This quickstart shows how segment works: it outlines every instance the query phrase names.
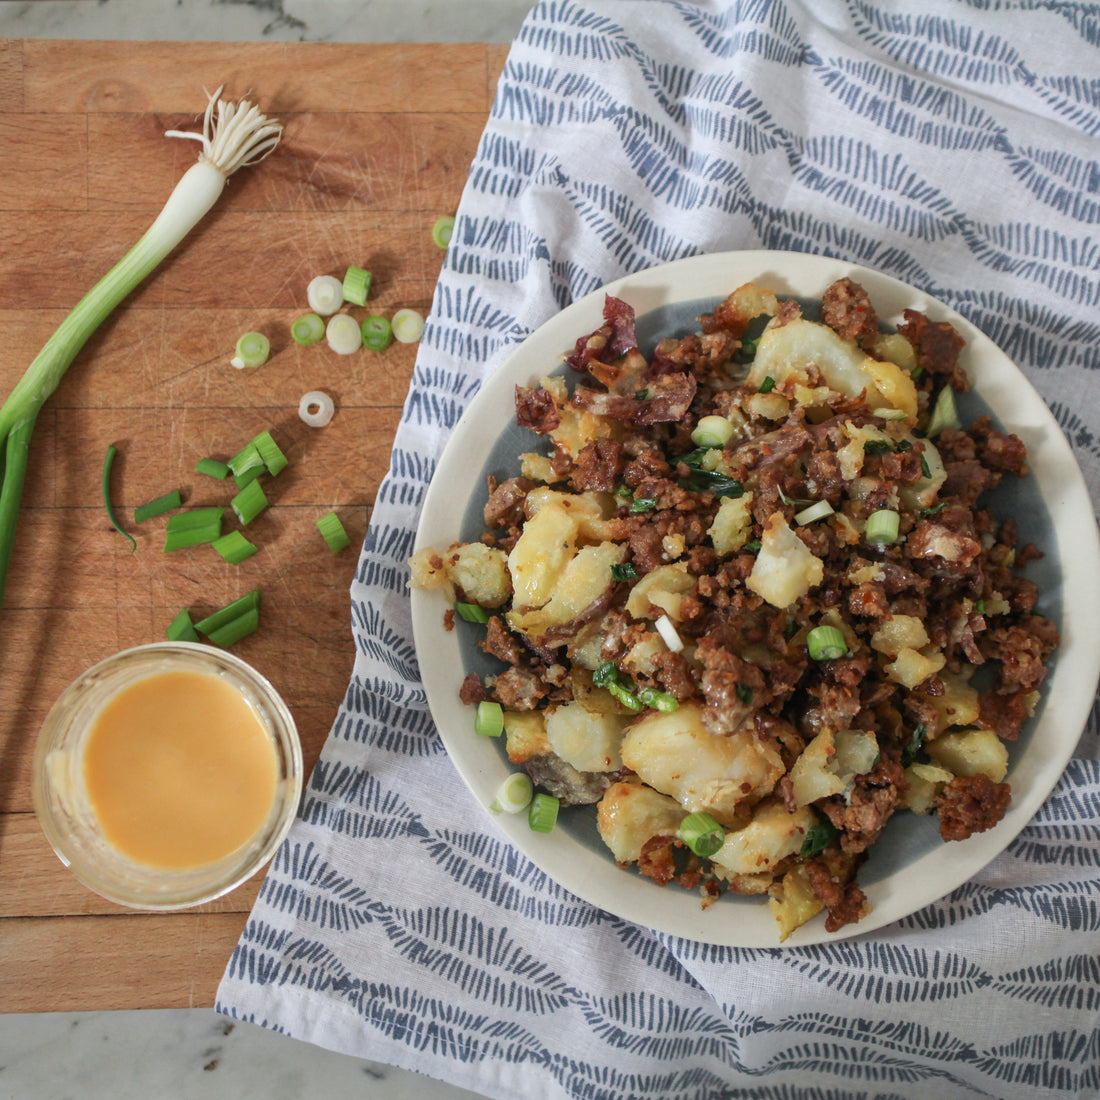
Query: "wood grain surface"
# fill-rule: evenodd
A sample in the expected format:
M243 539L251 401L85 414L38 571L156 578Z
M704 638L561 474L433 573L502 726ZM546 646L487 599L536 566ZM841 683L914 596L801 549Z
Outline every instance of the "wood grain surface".
M155 641L182 606L203 615L257 586L263 591L263 626L233 650L274 682L297 718L307 769L316 761L348 682L353 660L348 591L412 371L416 348L397 344L381 354L335 355L323 345L300 349L289 339L289 324L304 310L308 279L358 264L373 271L372 304L384 314L406 305L427 312L444 255L429 237L436 217L456 209L507 49L480 45L226 44L0 40L0 390L5 397L65 313L140 237L197 151L196 143L164 138L167 129L195 129L205 105L204 88L251 99L285 124L284 140L272 158L235 176L212 214L103 326L77 359L38 419L0 627L0 1012L208 1006L259 887L260 876L218 902L179 914L136 913L107 902L82 886L53 855L32 812L31 763L38 728L57 695L87 666L125 647ZM205 548L164 554L162 519L134 526L133 507L177 487L189 506L227 502L226 486L192 472L202 456L228 457L264 427L270 429L291 461L288 470L267 484L273 505L247 529L261 551L237 567ZM251 328L269 335L274 355L260 370L239 373L228 364L236 337ZM116 509L138 541L136 553L109 525L100 493L102 462L109 444L119 447L111 483ZM325 429L310 429L296 416L300 395L318 388L333 395L338 413ZM315 531L317 517L337 510L355 546L333 556Z

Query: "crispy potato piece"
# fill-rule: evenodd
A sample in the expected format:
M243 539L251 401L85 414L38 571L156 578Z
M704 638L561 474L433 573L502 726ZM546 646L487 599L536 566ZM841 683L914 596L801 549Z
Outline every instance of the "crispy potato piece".
M610 711L602 712L588 709L583 703L574 701L560 705L551 711L546 721L546 737L555 753L580 772L616 771L622 766L620 751L626 717Z
M684 563L674 563L661 566L642 577L633 587L626 603L626 611L636 619L655 619L666 613L675 623L680 621L680 605L682 596L694 587L696 581L688 572Z
M982 773L997 783L1004 781L1008 768L1008 749L995 732L982 728L945 732L933 740L925 742L925 749L933 761L957 776L972 776Z
M773 606L782 609L788 607L813 587L822 583L825 565L809 549L788 525L782 513L776 512L771 515L764 526L761 541L761 547L746 586Z
M686 812L680 804L671 798L637 782L616 782L609 787L597 806L597 826L601 837L619 863L637 862L643 846L651 837L659 835L675 835Z
M787 872L773 891L768 901L769 910L778 924L780 942L785 941L793 931L821 912L824 906L813 890L804 867L799 864Z
M802 808L791 814L779 800L768 800L758 805L749 824L728 833L722 847L712 858L725 877L759 873L772 870L781 860L800 851L806 832L816 823L816 815L809 808Z

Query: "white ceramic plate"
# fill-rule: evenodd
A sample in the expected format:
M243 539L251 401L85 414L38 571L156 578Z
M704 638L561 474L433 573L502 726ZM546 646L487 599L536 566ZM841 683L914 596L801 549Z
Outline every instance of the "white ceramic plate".
M621 278L571 305L527 338L484 386L456 426L425 499L416 545L441 547L478 538L489 472L502 478L518 473L518 453L541 449L538 437L514 426L514 385L530 385L555 370L577 339L601 326L605 292L622 298L637 311L639 344L647 352L660 336L696 330L694 319L743 283L756 280L781 294L817 299L833 280L848 275L867 288L882 323L894 324L909 307L950 322L967 341L963 359L975 392L959 400L964 421L987 410L1027 445L1033 478L1005 480L992 500L997 515L1016 514L1022 541L1033 541L1046 555L1025 572L1041 586L1040 611L1057 622L1062 636L1038 712L1020 740L1010 747L1013 799L1006 817L993 829L963 842L942 843L934 819L895 814L861 871L859 880L874 908L868 918L827 935L821 915L788 937L786 946L799 946L869 932L909 915L954 890L1000 853L1028 822L1059 779L1087 720L1100 668L1094 628L1100 612L1100 552L1090 499L1069 445L1040 397L1009 359L969 322L936 300L883 274L831 259L797 253L750 251L692 257ZM595 807L564 810L553 834L532 833L524 815L485 815L522 852L562 886L602 909L646 927L698 941L740 947L774 947L779 943L776 925L762 899L727 896L703 912L697 895L672 886L661 888L632 869L619 869L595 832ZM500 670L474 646L481 630L459 621L450 633L441 626L445 605L440 592L412 593L413 626L421 670L434 720L457 770L480 803L486 807L510 769L500 742L473 734L471 712L458 701L458 690L465 672Z

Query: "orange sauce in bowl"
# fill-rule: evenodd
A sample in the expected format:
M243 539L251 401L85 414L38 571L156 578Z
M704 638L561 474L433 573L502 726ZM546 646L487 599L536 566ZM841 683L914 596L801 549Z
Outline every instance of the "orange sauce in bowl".
M180 669L152 674L129 685L107 702L94 720L84 750L84 778L89 800L107 842L135 862L167 869L187 869L214 863L248 842L264 826L275 800L277 784L277 755L262 721L240 691L217 675Z

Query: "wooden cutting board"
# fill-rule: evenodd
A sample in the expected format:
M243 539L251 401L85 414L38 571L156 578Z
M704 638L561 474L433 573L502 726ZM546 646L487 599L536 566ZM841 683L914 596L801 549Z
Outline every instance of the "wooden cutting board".
M455 212L507 49L480 45L229 44L0 40L0 392L5 397L67 310L142 234L197 151L196 143L164 138L164 130L198 128L208 90L251 99L286 125L283 143L267 162L234 176L214 212L98 332L38 417L0 629L0 1012L208 1006L259 887L258 878L216 903L175 915L139 914L117 907L85 889L52 855L32 811L30 780L34 740L45 713L64 687L89 665L125 647L155 641L182 606L204 614L259 586L263 593L262 629L233 648L276 684L297 719L308 769L316 760L346 688L354 659L348 591L411 374L415 347L338 357L323 345L300 349L289 339L289 323L305 309L309 278L357 264L372 270L372 303L384 314L406 305L427 312L444 255L429 236L438 215ZM235 567L207 549L164 554L162 523L132 524L133 507L177 487L190 505L224 503L224 488L192 472L202 455L227 457L262 428L271 429L291 465L271 486L272 506L248 528L261 552ZM259 370L239 373L228 364L238 334L254 328L270 335L273 358ZM100 491L102 462L109 444L119 447L111 483L116 509L138 541L136 552L109 526ZM296 416L300 395L318 388L334 396L338 412L329 427L310 429ZM339 513L355 545L334 556L316 533L315 520L330 509Z

